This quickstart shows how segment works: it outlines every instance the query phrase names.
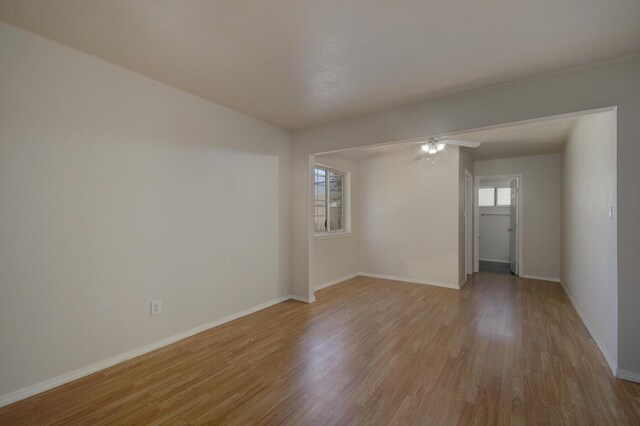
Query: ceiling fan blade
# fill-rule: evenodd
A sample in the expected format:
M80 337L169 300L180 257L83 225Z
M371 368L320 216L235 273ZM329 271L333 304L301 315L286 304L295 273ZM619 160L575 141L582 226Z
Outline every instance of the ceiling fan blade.
M476 148L480 146L482 144L479 142L472 142L459 140L447 139L443 141L446 143L444 144L459 146L472 148Z

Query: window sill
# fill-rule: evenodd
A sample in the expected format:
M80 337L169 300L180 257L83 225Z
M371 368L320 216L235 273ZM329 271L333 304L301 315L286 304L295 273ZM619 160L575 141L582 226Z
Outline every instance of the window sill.
M341 231L343 232L339 232L323 233L315 234L315 239L329 239L334 238L347 237L351 235L351 231Z

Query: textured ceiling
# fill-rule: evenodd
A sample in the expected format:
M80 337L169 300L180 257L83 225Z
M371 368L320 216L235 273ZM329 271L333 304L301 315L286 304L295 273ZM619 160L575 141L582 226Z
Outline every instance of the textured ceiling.
M576 117L561 118L484 130L469 132L462 134L456 134L452 139L471 142L480 142L481 146L477 148L464 148L476 160L481 160L556 153L562 150L572 129L577 121ZM420 152L419 143L411 142L351 149L332 154L358 162L375 155L402 150L415 150L417 156Z
M359 162L375 155L404 150L414 150L418 156L419 152L420 143L411 142L413 143L403 143L357 148L345 150L329 154L323 154L316 156L316 159L321 158L325 155L330 156L338 156L352 161Z
M556 153L561 151L577 119L576 117L551 120L511 126L456 135L455 139L483 143L480 147L468 151L475 160L479 160Z
M640 0L491 0L407 1L371 0L219 0L0 0L0 19L32 31L199 96L282 127L298 128L549 72L640 52Z

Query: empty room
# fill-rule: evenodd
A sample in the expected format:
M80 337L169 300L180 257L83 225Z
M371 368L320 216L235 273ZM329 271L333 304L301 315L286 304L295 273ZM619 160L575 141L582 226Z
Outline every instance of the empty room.
M640 425L640 63L640 4L637 0L449 1L344 1L0 0L0 425L184 425L193 424L354 425L432 425L503 424Z

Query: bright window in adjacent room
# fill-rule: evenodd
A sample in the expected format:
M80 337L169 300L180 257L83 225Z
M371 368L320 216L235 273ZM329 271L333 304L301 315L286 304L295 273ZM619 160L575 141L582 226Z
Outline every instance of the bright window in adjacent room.
M314 172L314 190L315 202L314 207L315 229L316 234L343 232L347 232L346 207L345 197L346 187L346 173L341 171L332 169L322 166L316 166Z
M479 189L478 198L480 207L507 206L509 206L511 201L511 188L506 188L486 187Z
M480 188L478 194L479 206L482 207L491 206L495 206L495 188Z
M511 189L509 188L496 188L496 205L501 206L509 206L511 202Z

